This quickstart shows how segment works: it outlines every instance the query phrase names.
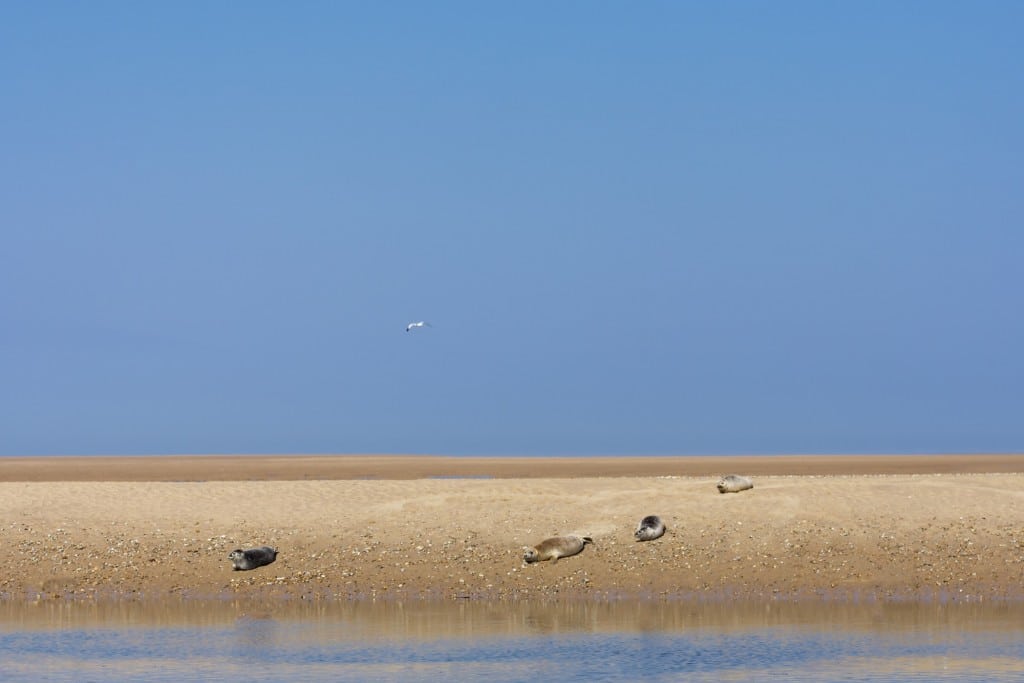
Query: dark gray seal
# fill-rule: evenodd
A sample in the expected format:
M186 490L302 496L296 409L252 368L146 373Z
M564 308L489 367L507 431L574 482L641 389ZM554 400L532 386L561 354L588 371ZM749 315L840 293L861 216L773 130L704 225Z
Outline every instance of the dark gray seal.
M717 488L720 493L735 493L753 488L753 482L750 478L734 474L730 474L722 477L717 484Z
M653 515L642 518L634 534L637 541L648 541L656 539L665 534L666 527L660 517Z
M277 550L268 546L243 550L237 549L231 552L228 557L233 563L233 569L237 571L242 570L250 570L273 563L276 559L278 552Z
M580 553L588 543L593 544L593 538L585 536L566 535L546 539L539 544L531 548L525 548L524 561L530 563L549 560L554 564L562 557L567 557Z

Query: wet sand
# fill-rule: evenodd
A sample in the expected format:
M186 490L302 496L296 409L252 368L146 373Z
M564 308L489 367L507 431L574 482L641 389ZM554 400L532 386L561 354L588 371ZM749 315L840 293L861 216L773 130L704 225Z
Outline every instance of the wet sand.
M0 594L7 600L120 598L347 599L371 598L518 599L810 598L986 600L1024 598L1024 455L951 455L943 456L803 456L620 458L452 458L417 456L237 456L106 458L0 458ZM552 563L523 564L522 548L559 533L586 534L596 541L579 555ZM233 549L267 544L281 551L276 563L250 572L233 572L226 555ZM665 537L645 544L632 541L635 524L646 514L659 514L670 527ZM721 495L713 487L719 475L736 472L754 477L754 490Z

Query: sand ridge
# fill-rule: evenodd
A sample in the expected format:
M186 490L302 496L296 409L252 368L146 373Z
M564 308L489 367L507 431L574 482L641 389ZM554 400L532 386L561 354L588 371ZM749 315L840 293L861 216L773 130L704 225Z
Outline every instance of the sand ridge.
M1020 598L1024 577L1024 473L979 474L759 475L752 491L719 495L714 486L718 476L596 476L535 478L311 479L172 481L0 481L0 543L0 594L6 599L187 596L196 597L347 599L359 598L526 599L727 596L785 598L836 596L902 599L926 596L959 599ZM522 548L561 532L593 536L595 545L557 563L524 564ZM227 555L234 548L272 545L281 551L276 563L250 572L233 572ZM669 527L662 539L638 544L631 536L638 521L647 514L659 514Z
M0 457L0 481L229 481L261 480L418 479L436 477L539 478L668 476L715 476L734 471L752 475L908 474L1024 472L1024 454L975 454L959 455L820 455L712 456L462 457L423 455L237 455Z

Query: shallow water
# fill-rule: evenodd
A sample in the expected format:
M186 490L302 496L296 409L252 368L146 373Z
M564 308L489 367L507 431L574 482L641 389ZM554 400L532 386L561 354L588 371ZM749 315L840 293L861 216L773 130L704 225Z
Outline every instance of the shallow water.
M74 603L51 601L34 604L0 603L0 681L202 681L244 676L246 681L389 681L484 680L491 682L549 678L572 681L766 681L1000 681L1024 681L1024 605L794 603L569 602L552 604L447 602L257 603L183 601L162 603Z

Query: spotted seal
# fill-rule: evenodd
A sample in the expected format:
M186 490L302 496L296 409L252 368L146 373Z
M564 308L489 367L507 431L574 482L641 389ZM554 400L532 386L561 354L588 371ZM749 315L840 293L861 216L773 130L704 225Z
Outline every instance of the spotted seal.
M237 549L231 552L228 557L233 563L233 570L250 570L273 563L276 559L278 552L277 550L268 546L243 550Z
M661 518L655 515L650 515L643 518L638 525L634 535L637 541L648 541L656 539L665 534L666 527Z
M559 558L575 555L581 552L588 543L593 544L593 538L586 536L566 535L545 539L539 544L531 548L525 548L523 561L530 563L549 560L555 565Z
M750 478L734 474L730 474L722 477L717 484L717 488L720 493L725 493L738 492L753 488L753 482Z

